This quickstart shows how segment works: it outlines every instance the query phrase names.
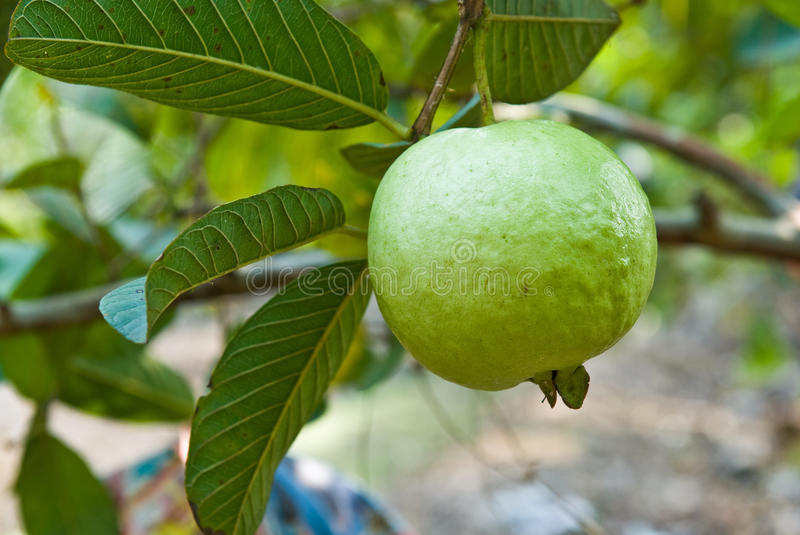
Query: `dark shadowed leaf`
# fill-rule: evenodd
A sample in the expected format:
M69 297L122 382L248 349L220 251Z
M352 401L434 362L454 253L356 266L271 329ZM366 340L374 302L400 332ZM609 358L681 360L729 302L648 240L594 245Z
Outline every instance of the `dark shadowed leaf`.
M47 76L68 82L103 86L126 91L170 106L304 129L346 128L366 124L379 117L389 96L377 60L357 36L311 0L263 0L256 2L214 0L205 2L151 0L103 2L96 0L22 0L12 21L7 52L11 60Z
M113 535L119 533L115 508L108 491L97 479L78 455L53 436L41 430L28 440L16 485L16 489L19 496L23 522L28 535Z
M410 85L425 91L430 91L444 62L458 23L457 16L450 19L433 25L428 35L421 37L425 42L417 54L411 73L409 81ZM471 42L466 46L459 59L455 70L448 86L449 91L462 95L471 93L475 78L473 66L473 48ZM452 10L454 15L456 10Z
M300 430L313 414L341 363L355 334L369 299L365 260L328 266L303 275L281 294L271 300L244 324L228 345L212 376L210 393L199 401L193 424L186 476L187 493L198 522L206 533L233 535L252 535L261 522L268 500L274 472Z
M341 149L341 153L354 170L373 176L382 176L396 159L410 146L411 142L403 141L390 144L370 143L360 143L347 146ZM436 132L454 128L471 127L479 127L482 121L479 96L475 95L467 104L437 130Z
M78 192L84 167L81 161L73 157L62 157L56 159L39 162L24 169L2 184L3 189L27 189L46 186Z
M29 333L24 333L19 335L4 337L0 346L0 364L3 368L6 376L20 394L30 399L42 402L52 397L58 391L59 379L57 370L49 358L46 347L37 335Z
M538 0L487 0L486 4L491 12L486 54L489 79L493 97L506 102L520 104L541 100L565 87L578 78L620 23L616 12L601 0L563 0L558 2Z
M0 48L3 47L7 40L9 24L15 5L15 0L3 0L0 4ZM12 68L14 66L4 54L0 54L0 87Z
M363 173L374 176L382 176L396 159L411 145L409 142L398 142L390 144L370 143L360 143L348 146L341 149L341 154L352 167L356 170Z
M213 210L185 230L166 248L161 256L150 268L145 280L139 279L106 295L100 303L100 309L107 321L122 334L134 342L142 343L146 341L150 330L164 311L179 295L200 285L265 257L303 245L344 226L345 216L341 202L328 190L303 188L296 186L282 186L255 196L223 205Z
M194 397L185 379L167 366L146 356L111 355L110 358L101 359L78 357L71 359L68 367L66 395L69 403L89 412L137 421L180 421L190 418L194 405Z

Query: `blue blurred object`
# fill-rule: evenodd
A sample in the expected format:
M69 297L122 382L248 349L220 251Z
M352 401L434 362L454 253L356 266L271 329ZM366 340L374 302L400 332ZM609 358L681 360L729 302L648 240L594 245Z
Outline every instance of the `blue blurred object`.
M311 459L297 459L286 457L276 472L270 500L258 535L416 535L403 520L374 497L325 464ZM121 517L120 522L126 535L151 535L161 533L162 528L169 527L169 533L197 533L183 490L184 467L177 447L162 452L108 478L107 483L115 497Z
M265 521L272 535L298 535L302 534L325 535L388 535L411 534L402 521L368 493L357 487L326 465L311 459L295 459L286 457L277 470Z

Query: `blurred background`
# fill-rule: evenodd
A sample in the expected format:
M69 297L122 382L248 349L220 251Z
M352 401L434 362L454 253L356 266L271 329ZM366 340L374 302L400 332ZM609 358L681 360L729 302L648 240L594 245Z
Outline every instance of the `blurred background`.
M416 366L395 341L373 305L322 414L302 432L291 454L323 461L377 494L418 533L442 535L552 535L608 533L625 535L742 534L800 534L800 305L800 264L761 256L726 254L699 246L662 245L655 286L646 310L630 334L602 358L587 363L593 381L583 409L548 408L533 384L498 393L478 393L446 383ZM57 395L50 428L114 488L127 533L196 534L179 486L127 485L120 473L178 445L188 419L230 332L269 297L239 291L183 304L145 350L130 347L85 306L119 280L141 275L179 229L214 206L288 183L331 189L344 201L350 223L365 228L378 178L352 170L338 150L355 142L393 140L377 125L330 133L304 132L174 110L108 90L63 84L14 68L0 88L0 374L0 479L0 535L21 534L13 487L34 401ZM626 117L644 115L667 140L684 133L768 182L778 196L795 198L800 187L800 9L794 0L649 0L619 4L623 24L579 80L548 104L522 107L497 105L500 117L544 116L573 121L614 148L639 177L655 209L692 210L700 197L726 213L752 217L760 211L730 185L663 148L603 123L613 117L594 105L601 100ZM407 124L413 121L439 69L456 24L454 2L361 0L320 2L356 32L377 55L391 90L390 113ZM342 235L278 258L261 268L313 265L365 253L363 242ZM435 122L438 126L472 96L471 57L466 53ZM577 102L599 111L593 121L570 109ZM136 352L136 370L126 369L118 357ZM8 21L13 1L0 0L1 20ZM594 100L569 100L575 93ZM0 58L0 72L12 66Z

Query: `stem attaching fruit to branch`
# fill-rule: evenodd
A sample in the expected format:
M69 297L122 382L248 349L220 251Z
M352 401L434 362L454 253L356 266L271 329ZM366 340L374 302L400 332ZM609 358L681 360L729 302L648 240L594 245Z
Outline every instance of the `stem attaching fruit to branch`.
M439 105L451 80L459 59L464 49L471 29L476 25L483 15L484 0L459 0L458 4L459 10L459 22L450 48L437 78L420 112L411 129L411 138L415 141L430 134L432 122Z
M486 12L473 29L475 35L474 44L475 49L474 54L474 67L476 78L477 88L481 99L482 121L483 125L493 124L495 121L493 110L492 98L486 66L486 45L488 30L488 8Z

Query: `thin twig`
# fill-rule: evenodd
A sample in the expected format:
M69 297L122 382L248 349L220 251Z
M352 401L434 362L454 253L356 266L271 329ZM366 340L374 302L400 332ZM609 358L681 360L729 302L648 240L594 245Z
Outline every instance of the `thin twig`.
M345 225L339 229L339 233L347 235L364 240L369 236L367 231L358 227L351 225Z
M714 225L709 225L711 214L708 206L700 205L697 210L676 212L655 211L659 244L673 244L678 245L697 244L722 252L760 256L780 260L800 261L800 232L797 224L789 220L773 220L761 218L725 215L717 212L713 214Z
M28 331L42 331L91 322L102 318L97 305L103 296L126 281L121 281L115 283L73 292L51 296L40 299L5 303L2 308L3 313L0 317L0 337ZM227 296L252 293L247 278L237 271L206 284L179 298L179 301L206 300ZM275 288L292 280L301 274L303 266L292 270L280 269L264 274L265 281L259 281L260 285L266 288Z
M720 252L753 255L768 259L800 261L800 232L797 225L788 220L781 221L762 218L716 214L717 222L713 229L704 228L703 218L697 210L676 212L656 210L655 214L658 237L660 244L688 245L693 244L701 245ZM48 297L40 300L6 303L4 314L0 314L0 336L26 331L48 329L93 321L100 317L97 307L100 299L121 283L78 292ZM235 275L228 275L202 287L187 295L182 299L209 299L231 294L240 294L248 291L246 281ZM280 273L275 273L275 285L292 279Z
M458 0L459 22L452 42L444 63L430 92L419 114L412 127L412 139L416 141L430 133L434 116L449 84L464 48L471 28L482 16L484 0Z

